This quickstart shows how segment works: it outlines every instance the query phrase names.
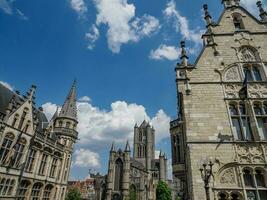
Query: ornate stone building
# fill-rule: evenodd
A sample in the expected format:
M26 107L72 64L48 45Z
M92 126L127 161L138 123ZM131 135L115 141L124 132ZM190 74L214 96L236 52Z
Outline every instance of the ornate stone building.
M65 196L68 178L70 169L73 147L78 135L76 128L77 124L76 97L76 84L75 81L59 114L57 111L49 122L40 108L37 108L34 103L36 86L32 87L26 95L20 95L19 92L13 92L0 84L0 195L1 199L17 199L21 200L26 199L36 200L40 199L47 200L51 199L56 200L63 200Z
M151 125L145 121L138 127L137 124L134 129L133 159L131 156L130 146L128 141L123 152L121 149L116 150L114 145L112 145L110 152L109 164L106 185L106 199L109 200L123 200L128 199L131 194L136 194L136 200L152 200L156 199L156 187L159 180L166 181L167 179L167 159L164 153L161 151L159 158L155 160L155 131Z
M203 37L204 47L194 64L189 64L184 41L182 45L181 63L176 66L176 78L178 97L178 119L171 122L170 128L172 143L173 167L173 175L179 182L181 195L184 199L199 200L206 199L204 185L199 168L205 159L211 159L213 165L211 175L207 185L206 190L211 199L220 200L267 200L267 194L267 14L261 2L257 3L260 13L259 19L254 16L241 6L239 0L222 0L224 9L217 23L213 21L206 4L204 7L207 29ZM241 95L241 91L245 91L245 95Z

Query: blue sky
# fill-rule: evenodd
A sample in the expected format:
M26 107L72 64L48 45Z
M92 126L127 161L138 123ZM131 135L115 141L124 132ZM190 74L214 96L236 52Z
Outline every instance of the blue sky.
M181 40L186 39L191 62L193 62L201 48L202 41L200 37L205 27L202 10L202 4L208 3L210 12L214 20L218 19L223 7L220 0L148 0L144 1L130 0L49 0L43 1L9 0L0 0L0 81L7 83L14 89L24 92L33 84L37 85L36 101L38 105L43 106L48 117L55 111L56 105L62 105L73 80L76 78L78 82L79 115L80 123L80 139L75 148L71 179L83 179L90 168L105 174L109 147L113 139L122 148L127 139L131 140L133 127L135 121L139 123L146 118L155 126L158 135L157 148L166 151L170 159L170 145L168 135L168 123L170 119L176 116L176 94L174 66L179 60L179 44ZM242 2L253 14L257 14L254 0L243 0Z

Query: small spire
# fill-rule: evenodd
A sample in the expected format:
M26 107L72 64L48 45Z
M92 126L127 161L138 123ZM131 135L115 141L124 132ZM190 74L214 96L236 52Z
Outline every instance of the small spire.
M34 98L35 92L37 87L34 85L33 84L27 93L27 99L32 102L35 98L35 96Z
M160 150L160 152L159 157L163 157L164 156L162 150Z
M69 93L62 107L62 110L60 112L59 117L65 117L70 118L76 120L77 120L77 113L76 96L76 80L74 80L74 81L71 88Z
M224 7L227 8L234 6L239 6L240 4L240 0L222 0L222 4L224 4Z
M181 64L186 67L188 64L188 57L186 53L185 45L185 41L182 41L181 44L181 57L180 58L182 62Z
M138 128L138 126L136 122L135 124L135 128Z
M257 5L259 9L260 15L259 15L262 20L262 21L267 22L267 13L264 9L261 1L259 1L258 0Z
M125 152L130 152L130 147L128 139L125 147Z
M113 140L111 147L110 152L115 152L116 150L115 149L115 145Z
M204 3L203 8L205 14L204 18L208 27L210 25L212 24L212 18L210 14L209 15L208 6L209 5L205 4Z

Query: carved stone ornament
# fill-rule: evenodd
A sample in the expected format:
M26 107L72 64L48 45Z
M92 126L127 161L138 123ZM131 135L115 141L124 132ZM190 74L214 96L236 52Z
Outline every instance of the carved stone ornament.
M235 175L234 170L233 168L229 168L225 170L224 170L222 174L220 179L220 183L226 185L232 185L236 183Z
M235 41L236 42L237 42L239 46L248 46L252 45L253 41L252 43L253 40L249 34L248 33L240 32L241 33L237 33L234 35Z
M237 145L237 152L238 162L241 163L256 163L254 164L260 163L264 163L264 156L263 151L260 145L258 144L243 144L241 145Z
M251 49L247 48L243 48L240 52L241 55L240 56L241 61L246 62L254 62L256 61L256 57L254 53Z
M241 80L238 70L238 66L234 66L230 68L226 71L225 76L225 81L239 81Z

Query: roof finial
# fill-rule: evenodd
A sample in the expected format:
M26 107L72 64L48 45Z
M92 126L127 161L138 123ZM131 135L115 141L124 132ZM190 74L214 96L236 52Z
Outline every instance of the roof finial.
M206 22L207 26L207 27L212 24L212 19L211 21L212 18L210 14L209 15L208 6L209 5L205 4L203 5L203 9L205 13L205 17L204 18Z
M267 22L267 13L264 9L261 1L259 1L258 0L257 5L259 9L260 15L259 15L262 20L262 21Z
M115 152L115 145L113 140L111 147L110 152Z
M125 152L130 152L130 147L128 139L125 147Z
M185 68L188 64L188 56L186 55L185 42L186 41L181 41L181 58L180 56L182 63L181 63Z
M229 8L233 6L239 6L240 4L240 0L222 0L222 5L223 3L225 8Z
M34 96L36 90L36 86L34 85L33 84L27 93L27 99L32 102L33 101L35 97Z

